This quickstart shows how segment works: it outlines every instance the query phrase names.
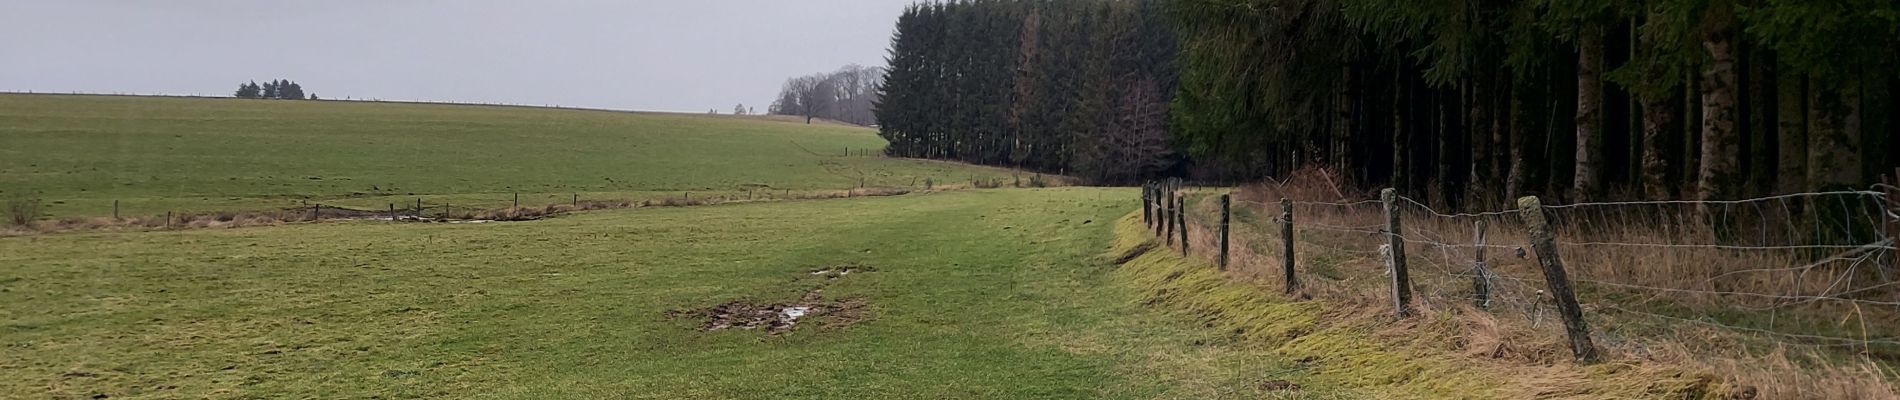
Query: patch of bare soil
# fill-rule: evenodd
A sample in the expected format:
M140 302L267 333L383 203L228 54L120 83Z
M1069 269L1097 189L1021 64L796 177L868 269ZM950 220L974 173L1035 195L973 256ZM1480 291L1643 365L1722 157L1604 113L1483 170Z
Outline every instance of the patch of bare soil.
M853 264L817 268L807 273L812 276L821 276L826 279L819 287L809 290L793 301L766 303L748 299L737 300L705 308L672 310L666 313L671 318L687 318L700 319L704 321L697 329L704 332L728 329L761 330L772 336L788 334L800 323L806 321L817 321L821 330L841 329L864 319L867 302L861 297L854 296L841 299L827 300L823 296L824 287L835 280L852 274L876 271L875 267Z

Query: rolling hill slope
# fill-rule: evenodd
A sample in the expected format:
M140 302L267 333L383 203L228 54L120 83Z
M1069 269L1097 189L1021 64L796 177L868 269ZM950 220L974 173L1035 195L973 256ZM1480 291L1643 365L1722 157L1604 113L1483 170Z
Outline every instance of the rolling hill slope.
M494 106L322 101L273 101L233 99L0 94L0 197L34 196L45 200L50 216L110 215L113 199L129 214L288 207L310 201L380 208L384 203L409 204L420 198L470 205L503 206L520 192L524 203L566 201L572 198L630 198L676 196L684 192L742 193L751 190L829 190L859 186L921 186L926 179L939 183L1009 175L1008 170L877 156L886 142L869 129L831 124L806 125L767 118Z

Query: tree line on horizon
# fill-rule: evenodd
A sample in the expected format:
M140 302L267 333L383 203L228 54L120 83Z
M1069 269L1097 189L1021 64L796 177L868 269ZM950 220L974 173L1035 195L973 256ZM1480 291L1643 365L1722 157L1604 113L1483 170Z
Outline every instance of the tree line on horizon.
M285 79L270 80L261 85L252 80L240 85L233 97L249 99L265 99L318 100L317 96L313 92L307 96L299 83Z
M1846 187L1863 188L1900 165L1900 100L1900 3L1880 0L1432 0L961 0L913 4L897 21L878 119L892 154L1068 172L1100 182L1121 183L1161 176L1232 180L1282 176L1298 168L1321 167L1363 187L1387 186L1444 203L1491 202L1535 193L1573 202L1618 198L1721 199ZM1138 132L1159 129L1160 145Z
M862 125L871 125L877 123L873 110L878 99L878 88L885 74L884 69L877 67L867 67L851 64L829 73L819 73L786 79L777 99L768 107L768 114L802 116L809 124L813 118L822 118Z

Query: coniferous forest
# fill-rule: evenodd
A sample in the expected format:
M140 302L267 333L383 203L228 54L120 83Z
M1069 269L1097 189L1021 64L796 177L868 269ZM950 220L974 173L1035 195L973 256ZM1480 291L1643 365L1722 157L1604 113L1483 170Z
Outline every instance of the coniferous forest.
M1408 194L1454 204L1473 201L1489 203L1532 193L1569 201L1635 198L1721 199L1845 187L1863 188L1900 167L1900 100L1900 3L1887 0L1431 0L978 0L922 3L909 7L897 21L876 116L892 155L1011 166L1070 174L1102 183L1127 183L1168 175L1207 180L1244 180L1280 176L1299 168L1321 168L1361 187L1395 187Z

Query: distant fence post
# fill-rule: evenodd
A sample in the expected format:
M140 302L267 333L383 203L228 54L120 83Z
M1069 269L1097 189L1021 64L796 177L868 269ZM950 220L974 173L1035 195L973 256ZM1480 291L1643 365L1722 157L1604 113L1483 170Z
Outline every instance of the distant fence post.
M1221 218L1219 224L1219 251L1218 266L1220 270L1226 270L1229 260L1229 245L1231 194L1222 194L1220 198L1221 214Z
M1179 224L1179 230L1182 256L1189 255L1188 231L1187 216L1186 218L1187 208L1185 201L1186 196L1178 196L1176 200L1177 204L1177 220Z
M574 192L572 199L571 207L574 208L578 208L578 194Z
M1293 227L1293 215L1292 200L1282 197L1281 202L1282 213L1281 218L1281 229L1283 261L1283 271L1285 290L1288 295L1294 293L1297 287L1297 280L1295 274L1295 261Z
M1390 188L1381 190L1381 200L1384 204L1387 216L1388 254L1392 277L1396 314L1399 318L1405 318L1409 313L1409 307L1411 291L1404 249L1404 244L1400 214L1396 191Z
M391 222L395 222L398 220L393 202L388 204L388 214Z
M1570 346L1579 361L1592 362L1597 359L1596 351L1589 337L1588 327L1583 319L1581 308L1572 289L1555 242L1554 234L1549 226L1539 199L1534 196L1527 196L1517 200L1521 210L1521 216L1526 223L1531 245L1545 276L1547 284L1563 318Z
M322 207L320 202L313 207L313 215L312 220L321 220L321 213Z
M115 221L120 219L120 209L119 200L114 199L113 202L113 218Z
M1475 303L1477 307L1488 308L1490 304L1490 297L1489 274L1485 260L1485 246L1486 220L1479 219L1474 222L1474 271L1473 282Z
M513 199L512 201L513 203L511 208L519 208L519 196L518 191L517 193L513 193Z
M165 225L167 229L172 228L173 212L167 211L165 219Z
M417 197L416 202L415 210L417 217L421 217L424 210L423 205L423 200Z

